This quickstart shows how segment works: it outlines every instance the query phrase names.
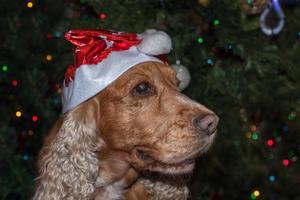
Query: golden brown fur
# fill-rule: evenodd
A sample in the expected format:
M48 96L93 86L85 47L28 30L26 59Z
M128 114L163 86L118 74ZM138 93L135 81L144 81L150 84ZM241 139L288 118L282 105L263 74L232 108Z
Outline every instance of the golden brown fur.
M148 171L174 175L189 173L194 169L194 159L209 148L213 141L215 134L205 135L191 123L196 116L214 115L212 111L181 94L177 86L178 82L174 71L168 66L154 62L146 62L134 66L106 88L95 96L64 115L54 126L46 140L39 157L39 171L40 175L37 179L37 187L34 200L83 199L118 199L123 196L127 199L160 199L155 192L156 188L163 188L162 184L171 190L175 191L177 187L159 182L153 182L139 178L139 172ZM142 81L151 84L151 91L145 95L136 94L135 89ZM187 187L178 187L178 191L182 193L183 198L187 197Z

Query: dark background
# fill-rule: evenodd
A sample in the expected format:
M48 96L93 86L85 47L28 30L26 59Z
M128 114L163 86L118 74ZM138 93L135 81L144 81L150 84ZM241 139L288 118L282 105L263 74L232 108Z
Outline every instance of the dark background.
M48 130L61 113L61 85L67 65L73 62L72 46L64 40L63 33L69 29L80 28L100 28L139 33L150 28L165 30L173 39L173 51L169 56L170 64L179 60L190 70L192 78L191 85L183 92L216 111L221 118L218 137L211 150L199 160L191 185L194 199L203 200L242 199L299 200L300 174L299 163L300 139L300 5L298 0L280 0L285 16L285 27L278 36L266 36L259 28L259 17L267 6L267 0L142 0L64 0L59 1L47 0L28 1L24 0L2 0L0 6L0 158L0 200L30 199L36 174L35 159ZM279 19L273 11L266 19L267 26L276 26Z

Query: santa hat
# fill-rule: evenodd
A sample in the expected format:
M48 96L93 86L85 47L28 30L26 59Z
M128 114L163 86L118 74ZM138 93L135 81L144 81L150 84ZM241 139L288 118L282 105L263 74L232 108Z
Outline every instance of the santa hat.
M171 51L172 45L170 37L164 32L151 29L141 34L137 34L120 32L115 32L104 30L72 30L65 33L65 38L75 46L75 63L69 66L65 76L62 99L64 113L76 107L76 106L92 97L101 91L105 88L129 69L137 64L148 61L163 62L163 55L168 53Z

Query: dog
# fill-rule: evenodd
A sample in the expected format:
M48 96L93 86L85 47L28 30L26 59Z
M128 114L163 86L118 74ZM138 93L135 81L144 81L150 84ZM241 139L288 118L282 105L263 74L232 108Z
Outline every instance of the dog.
M170 176L174 176L193 173L196 158L208 150L212 144L216 135L219 118L214 112L202 105L190 99L180 92L175 71L168 65L152 61L147 61L136 65L127 71L102 91L65 114L58 120L48 135L40 152L38 160L39 175L34 199L38 200L81 199L79 200L102 199L179 199L174 197L165 197L161 190L165 187L175 191L179 188L166 183L153 181L143 177L143 172L153 172ZM187 190L184 185L182 192L187 199Z

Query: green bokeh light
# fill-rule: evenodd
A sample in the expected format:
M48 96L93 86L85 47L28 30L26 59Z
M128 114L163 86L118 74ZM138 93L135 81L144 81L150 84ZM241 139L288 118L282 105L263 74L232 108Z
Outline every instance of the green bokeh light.
M214 26L215 25L216 26L220 24L220 20L216 19L213 21Z
M3 65L2 68L2 70L6 72L7 70L8 72L8 66L7 65Z
M258 135L255 131L252 135L252 139L255 140L259 139L258 138Z
M289 120L291 121L295 119L296 115L296 113L295 112L291 112L288 116L288 120Z
M250 197L252 200L255 200L256 198L256 197L253 192Z
M253 0L247 0L248 5L249 5L253 6Z
M199 44L202 44L204 41L202 37L199 37L197 40Z

